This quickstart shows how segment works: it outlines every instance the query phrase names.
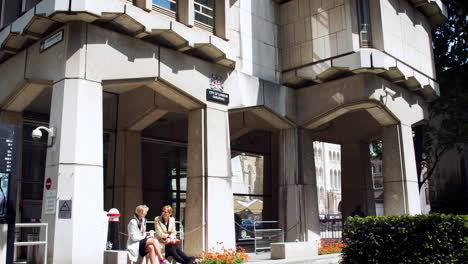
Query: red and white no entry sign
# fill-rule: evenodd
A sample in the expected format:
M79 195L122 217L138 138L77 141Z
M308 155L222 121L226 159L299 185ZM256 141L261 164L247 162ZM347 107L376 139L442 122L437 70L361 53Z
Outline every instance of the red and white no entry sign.
M46 189L46 190L50 190L50 189L52 185L52 183L51 178L47 178L45 185Z

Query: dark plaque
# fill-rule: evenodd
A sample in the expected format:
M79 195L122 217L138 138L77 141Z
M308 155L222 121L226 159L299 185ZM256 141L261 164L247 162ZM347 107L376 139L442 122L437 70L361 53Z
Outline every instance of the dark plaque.
M228 105L229 103L229 94L222 92L210 89L207 89L206 92L206 96L208 101L210 101L218 103L225 105Z
M72 200L59 200L59 216L57 216L61 219L71 219L72 205Z
M16 168L18 156L18 148L19 132L18 128L12 125L0 123L0 223L4 223L12 221L14 222L14 218L10 215L16 206L16 196L16 178L17 168Z
M17 169L19 154L18 152L20 136L20 131L18 127L13 125L0 123L0 202L0 224L8 224L7 240L6 263L13 263L14 250L15 234L16 203L17 189L17 177L18 167Z

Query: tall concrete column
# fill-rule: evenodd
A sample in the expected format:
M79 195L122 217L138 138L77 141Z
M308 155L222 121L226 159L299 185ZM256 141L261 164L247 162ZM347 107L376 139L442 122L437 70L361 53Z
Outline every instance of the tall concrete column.
M302 176L303 190L303 195L302 199L303 203L303 209L304 219L302 228L305 235L304 241L313 242L320 240L320 227L317 190L314 150L312 137L310 135L308 130L304 129L299 129L299 147L300 159L299 168Z
M226 248L235 248L234 212L231 169L228 112L207 107L206 109L193 110L189 114L188 139L188 164L187 195L185 239L184 249L189 254L199 254L202 250L206 250L222 241Z
M120 130L117 132L116 161L116 174L113 193L113 207L118 208L121 214L120 222L122 223L121 228L124 233L127 233L126 227L128 222L130 221L134 214L136 206L140 205L143 201L142 182L141 148L141 133L138 131Z
M100 83L79 79L64 79L53 85L50 122L50 127L56 128L57 136L54 145L47 150L45 180L51 179L51 190L44 189L44 195L42 213L42 221L49 224L48 233L48 263L102 263L106 237L105 230L105 216L103 212L103 157L102 88Z
M279 194L280 222L285 232L285 241L293 241L297 240L304 241L317 241L320 237L320 231L318 209L318 201L316 185L313 142L311 138L305 130L295 128L280 131L280 171Z
M384 127L382 139L383 163L384 199L384 211L385 215L398 215L409 214L413 215L422 213L421 212L418 183L412 133L411 126L402 124Z
M361 206L361 210L367 214L365 215L376 215L373 188L369 144L366 142L360 142L358 143L349 143L341 145L342 177L342 211L343 219L351 215L356 206Z

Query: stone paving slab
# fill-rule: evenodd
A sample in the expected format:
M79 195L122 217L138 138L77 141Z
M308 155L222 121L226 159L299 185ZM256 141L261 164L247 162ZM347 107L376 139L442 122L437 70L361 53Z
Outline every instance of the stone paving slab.
M255 254L251 253L253 254L249 254L249 261L245 264L338 264L341 258L341 254L320 255L320 256L305 258L283 259L275 260L271 259L269 253L259 254Z

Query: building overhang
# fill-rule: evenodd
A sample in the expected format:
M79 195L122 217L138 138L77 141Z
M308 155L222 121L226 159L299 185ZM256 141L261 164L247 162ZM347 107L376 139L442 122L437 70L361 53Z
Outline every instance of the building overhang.
M44 0L22 15L0 32L0 63L39 40L63 24L72 21L81 21L87 23L91 23L137 38L195 56L233 69L235 65L235 56L228 42L208 32L191 28L161 14L147 12L129 2L117 1L102 1L81 6L74 4L59 4L52 0Z
M447 7L443 4L441 0L406 0L417 9L424 15L425 15L433 27L446 21L448 17ZM283 4L292 0L272 0L279 4Z
M283 83L288 86L300 88L317 84L347 76L354 74L367 73L378 75L394 83L418 94L422 96L428 101L432 101L439 96L439 85L435 80L421 72L414 69L397 59L387 54L375 49L362 49L355 52L316 63L300 67L283 73Z

